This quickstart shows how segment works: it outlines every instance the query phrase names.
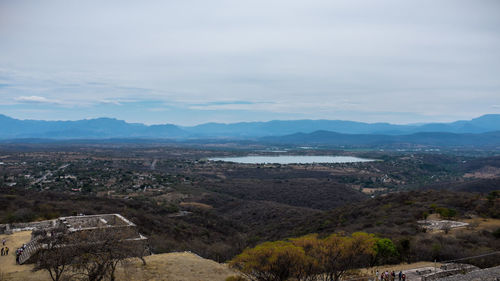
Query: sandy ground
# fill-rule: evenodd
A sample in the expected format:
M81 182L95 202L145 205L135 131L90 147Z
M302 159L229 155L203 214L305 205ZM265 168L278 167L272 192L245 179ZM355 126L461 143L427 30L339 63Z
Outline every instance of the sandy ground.
M31 237L31 231L25 231L23 232L18 232L11 235L0 235L0 240L7 239L6 246L9 247L9 252L8 256L0 256L0 280L15 280L17 279L7 278L14 274L15 275L19 273L25 272L31 273L32 266L28 265L17 265L15 259L15 250L20 247L23 243L27 243ZM45 279L30 279L33 280L47 280ZM1 279L2 274L4 279ZM29 278L24 280L30 280ZM38 275L37 273L33 275ZM17 280L22 280L21 278Z
M220 264L211 260L204 259L194 254L186 252L180 253L173 253L153 255L146 257L146 264L144 267L141 261L137 259L132 260L117 270L117 280L134 281L158 281L162 280L175 281L223 281L230 276L236 275L236 273L228 268L226 264ZM44 271L32 272L33 265L17 265L15 262L15 250L23 244L29 241L31 236L31 232L27 231L25 232L18 232L11 235L0 235L0 240L7 239L7 245L10 249L9 256L0 256L0 281L9 280L38 281L51 281L50 276Z

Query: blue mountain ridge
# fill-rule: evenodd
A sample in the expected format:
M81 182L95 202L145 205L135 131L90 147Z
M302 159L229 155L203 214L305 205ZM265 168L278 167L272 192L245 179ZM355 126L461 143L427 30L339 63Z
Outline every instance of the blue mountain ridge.
M337 120L276 120L265 122L246 122L226 124L218 123L208 123L195 126L177 126L172 124L152 125L146 125L138 123L130 123L112 118L101 118L72 121L54 121L22 120L16 119L0 114L0 139L38 138L57 139L84 139L133 138L170 139L230 138L239 139L256 139L267 137L290 135L299 133L308 134L319 131L326 131L341 134L372 135L385 135L389 136L408 135L419 133L443 133L466 134L480 134L489 132L500 131L500 114L485 115L471 120L465 120L448 123L431 123L419 125L398 125L387 123L367 123Z
M404 135L357 134L344 134L327 131L317 131L312 133L299 133L283 136L273 136L260 138L261 142L274 145L303 145L312 146L316 145L323 146L391 146L418 145L447 147L452 146L477 146L500 147L500 131L496 131L483 133L460 133L438 132L422 132Z

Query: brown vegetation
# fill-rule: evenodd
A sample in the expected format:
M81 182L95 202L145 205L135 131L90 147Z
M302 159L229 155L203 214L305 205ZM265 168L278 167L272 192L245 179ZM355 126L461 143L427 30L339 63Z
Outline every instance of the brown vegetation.
M364 233L355 233L350 236L335 234L319 239L317 235L309 235L284 241L268 242L259 245L251 249L247 249L230 262L230 266L239 270L250 280L263 281L283 281L291 279L301 281L307 281L322 280L327 281L340 280L348 271L368 265L374 259L388 249L384 246L378 247L384 239L379 239L372 235Z
M143 145L99 145L8 145L0 147L2 160L5 164L0 167L0 223L38 220L78 214L121 213L138 225L140 231L150 238L152 251L156 253L189 250L218 261L229 260L246 247L253 247L259 243L314 233L326 234L341 230L350 233L364 231L391 238L398 248L402 260L407 261L458 258L499 248L494 229L483 229L479 227L467 236L454 237L455 229L448 234L426 233L415 223L426 214L439 213L461 220L471 217L489 218L500 217L498 198L489 198L486 193L498 188L498 179L464 179L463 174L481 170L483 166L500 167L499 157L478 157L478 151L449 153L389 152L291 151L300 154L347 154L384 160L358 164L268 165L243 165L202 160L208 157L242 155L249 152L241 150L230 151L188 148L179 146ZM463 193L448 191L401 191L429 187L452 190L460 189L484 193ZM352 187L374 190L373 199ZM428 244L420 247L422 241Z

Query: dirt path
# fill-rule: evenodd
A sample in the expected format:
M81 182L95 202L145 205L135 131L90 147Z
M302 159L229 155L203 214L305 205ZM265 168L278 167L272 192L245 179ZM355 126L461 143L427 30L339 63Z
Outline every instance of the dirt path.
M371 276L375 276L375 274L377 271L380 273L387 271L390 272L395 271L396 274L398 274L400 270L404 273L409 270L418 269L416 268L435 267L433 266L440 267L442 263L424 262L418 262L414 263L408 264L405 263L397 265L378 266L370 268L363 269L360 271ZM415 280L413 279L406 279L409 280Z

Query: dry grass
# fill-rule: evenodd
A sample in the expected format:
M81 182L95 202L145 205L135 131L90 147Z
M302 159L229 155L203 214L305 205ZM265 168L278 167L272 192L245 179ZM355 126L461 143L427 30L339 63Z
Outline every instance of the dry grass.
M146 258L147 265L143 267L142 262L135 260L131 261L130 265L125 267L121 267L118 272L118 280L137 281L141 281L145 280L152 281L166 280L173 281L223 281L228 277L237 274L231 270L224 264L220 264L214 261L205 259L191 253L183 252L185 253L173 253L156 255L150 256Z
M500 219L494 219L490 218L486 219L482 218L478 218L474 219L467 219L462 221L469 223L474 223L479 224L474 228L477 230L486 230L493 231L499 228L500 228Z
M471 178L488 179L492 179L498 177L500 174L500 168L489 166L485 166L480 169L473 172L467 173L462 176L465 178Z
M373 194L377 192L384 192L388 190L387 188L362 188L361 191L362 192L369 195Z
M213 207L209 205L201 203L195 202L181 202L179 205L182 207L190 207L202 209L212 209Z

